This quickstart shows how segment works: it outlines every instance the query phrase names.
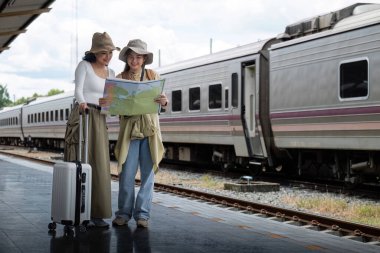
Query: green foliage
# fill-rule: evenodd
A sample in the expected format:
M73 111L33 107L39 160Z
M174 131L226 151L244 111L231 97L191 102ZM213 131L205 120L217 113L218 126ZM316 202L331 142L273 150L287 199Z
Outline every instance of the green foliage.
M343 199L337 198L323 197L315 198L305 197L301 198L299 197L289 196L284 200L289 204L298 208L304 209L324 215L329 215L334 216L338 218L346 220L360 223L368 225L380 227L380 204L367 204L353 205Z
M316 198L303 198L298 200L297 206L301 208L310 209L319 209L320 212L326 211L339 212L346 209L348 207L347 202L341 199L325 198L318 197Z
M5 85L0 84L0 108L1 108L12 105L12 101L9 98L9 94L7 88L7 86Z
M22 97L16 100L14 103L10 100L9 99L9 95L5 85L4 88L0 83L0 108L7 106L14 106L27 103L27 101L40 97L44 97L46 95L42 95L35 93L30 97ZM64 90L55 89L51 89L47 94L46 96L51 96L59 94L64 92ZM5 96L8 100L4 99L3 95L2 95L4 92ZM2 101L8 101L5 105L1 104L4 102Z
M213 177L207 174L206 174L201 177L201 182L200 186L202 187L214 189L223 189L223 183L215 180Z
M21 98L15 101L13 105L15 106L16 105L25 104L27 102L27 98L23 97L21 97Z
M63 90L56 89L52 89L48 92L47 96L51 96L63 93L65 91Z
M368 225L380 227L380 205L371 205L366 204L362 205L353 207L352 216L354 221L358 222L359 223L368 224Z

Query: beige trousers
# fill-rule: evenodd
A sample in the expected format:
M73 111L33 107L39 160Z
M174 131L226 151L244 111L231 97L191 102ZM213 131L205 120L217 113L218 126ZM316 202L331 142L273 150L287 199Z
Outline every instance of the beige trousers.
M89 125L88 162L92 168L92 188L91 211L91 218L108 218L112 216L111 199L111 185L110 168L109 145L109 141L106 123L106 115L101 114L99 110L90 107L89 112ZM78 160L79 128L79 106L76 104L71 113L67 123L65 138L64 161L71 161ZM82 162L84 159L84 153L82 150ZM83 124L85 121L84 116L83 118Z

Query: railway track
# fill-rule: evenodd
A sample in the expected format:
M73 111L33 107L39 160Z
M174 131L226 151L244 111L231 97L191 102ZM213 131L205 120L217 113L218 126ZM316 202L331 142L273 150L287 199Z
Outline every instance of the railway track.
M262 181L281 184L279 185L293 188L313 190L315 191L342 194L349 196L353 196L366 197L375 200L380 200L380 185L357 185L343 184L342 182L317 180L313 178L298 178L290 179L277 174L269 173L264 173L254 177L254 181ZM238 179L243 175L248 175L243 171L232 171L226 172L210 169L205 165L201 166L196 164L182 163L177 164L172 162L167 163L164 161L161 163L165 164L165 168L176 171L183 171L199 173L204 173L225 178L234 179ZM11 151L14 147L4 146L0 146L0 149ZM56 159L62 159L57 153ZM45 151L55 153L55 151L47 150ZM178 169L179 165L181 169Z
M189 198L200 200L244 212L259 216L266 217L270 219L311 229L359 241L365 243L380 245L380 228L346 221L317 215L274 206L255 202L251 202L232 198L193 190L181 187L163 184L159 183L155 183L155 190L169 193ZM18 154L14 154L0 150L0 153L5 155L19 158L48 165L53 165L55 162L34 157L34 158ZM112 179L117 180L118 176L113 174ZM140 183L137 179L136 183Z

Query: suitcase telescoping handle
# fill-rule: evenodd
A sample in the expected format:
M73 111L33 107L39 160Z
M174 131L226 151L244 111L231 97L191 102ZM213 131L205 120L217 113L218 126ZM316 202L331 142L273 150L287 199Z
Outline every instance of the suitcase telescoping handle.
M85 110L85 133L84 141L85 139L85 148L84 150L85 154L84 163L88 163L88 137L89 119L89 110L87 107ZM80 111L79 123L79 158L78 156L79 161L82 161L82 151L83 129L83 125L82 121L83 121L82 115L82 111Z

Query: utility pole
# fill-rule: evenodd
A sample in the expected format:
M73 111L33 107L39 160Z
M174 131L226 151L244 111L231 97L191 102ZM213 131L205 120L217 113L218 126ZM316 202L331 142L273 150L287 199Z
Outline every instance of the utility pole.
M76 66L78 63L78 0L75 0L75 32L76 32L75 37L76 41L75 39L76 53Z
M212 42L213 42L211 37L210 40L210 54L212 54Z
M161 67L161 52L159 48L158 53L158 57L159 63L158 61L158 66Z

